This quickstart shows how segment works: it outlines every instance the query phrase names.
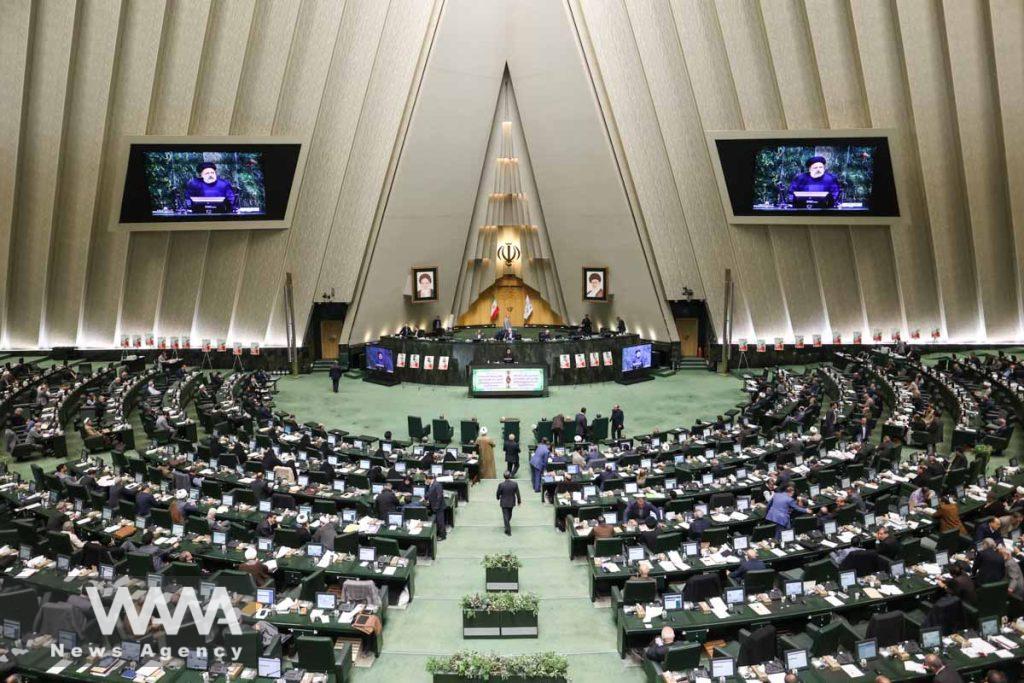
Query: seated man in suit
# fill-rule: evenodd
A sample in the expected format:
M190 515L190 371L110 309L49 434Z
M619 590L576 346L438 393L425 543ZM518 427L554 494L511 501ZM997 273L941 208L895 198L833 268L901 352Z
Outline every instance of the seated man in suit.
M643 542L646 547L653 552L655 545L660 534L658 521L653 517L648 517L644 523L644 530L640 535Z
M1005 564L1003 559L996 550L996 542L991 538L985 538L982 542L981 549L975 557L972 571L972 575L976 585L1004 580L1006 573Z
M669 646L673 644L675 639L675 634L672 626L664 626L659 637L656 637L652 644L645 649L644 654L645 658L653 662L663 662L666 656Z
M263 471L259 471L255 473L253 481L250 484L250 488L253 492L256 501L258 502L268 499L272 493L272 488L269 483L265 480L265 476Z
M277 527L277 519L274 513L271 512L261 521L256 525L256 533L259 538L273 538Z
M876 549L879 554L892 560L896 560L900 558L902 547L900 543L889 531L888 527L880 527L876 532L875 536L876 540Z
M949 594L960 599L965 602L974 603L976 600L976 588L974 582L971 577L965 574L962 566L958 563L953 563L949 565L948 570L951 578L947 580L940 578L938 584Z
M738 567L730 572L730 577L738 581L742 581L748 571L758 570L762 570L767 568L766 564L762 560L758 558L756 549L748 548L745 553Z
M136 513L138 516L147 517L150 513L156 501L155 496L152 494L150 485L146 484L136 496Z
M626 521L632 520L643 521L652 516L656 519L659 517L657 510L653 505L648 504L644 496L637 496L627 505L625 517Z
M993 517L985 524L979 524L975 530L975 543L987 539L992 539L995 544L999 545L1003 543L1003 538L1001 534L1001 523L999 517Z
M924 661L924 666L927 672L932 675L932 681L935 683L961 683L963 679L954 667L948 666L939 655L933 654L927 654Z
M694 510L694 519L690 524L688 536L691 540L700 541L703 532L708 529L712 525L710 520L706 518L702 510Z

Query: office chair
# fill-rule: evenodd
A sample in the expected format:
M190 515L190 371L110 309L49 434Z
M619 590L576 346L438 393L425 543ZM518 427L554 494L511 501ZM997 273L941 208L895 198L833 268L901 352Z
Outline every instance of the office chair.
M720 579L718 573L707 573L691 576L685 583L683 591L683 599L688 602L699 602L714 597L720 596L722 592L722 588Z

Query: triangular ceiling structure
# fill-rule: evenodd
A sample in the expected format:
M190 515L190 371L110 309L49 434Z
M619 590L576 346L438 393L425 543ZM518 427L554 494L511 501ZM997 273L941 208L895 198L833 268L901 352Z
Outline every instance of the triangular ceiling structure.
M490 139L473 217L468 234L462 271L456 288L453 312L457 317L467 312L480 295L504 275L515 275L538 293L561 318L566 318L564 299L556 273L520 119L511 76L506 68L494 113Z
M381 194L378 221L372 230L342 336L343 343L366 343L409 322L426 327L435 316L450 322L469 301L468 293L482 291L494 281L465 266L480 254L475 239L480 227L480 191L494 162L488 151L494 133L495 109L508 71L515 82L516 135L522 135L520 151L528 150L535 195L530 197L531 222L542 221L547 240L540 240L534 252L553 265L544 270L544 283L531 273L528 284L549 296L569 323L577 323L588 313L597 325L611 324L620 315L631 329L650 339L669 341L677 337L641 216L635 215L590 72L582 51L580 37L567 5L549 0L453 0L447 2L432 42L423 75L410 98L411 116L404 137L396 147L397 165ZM439 301L415 304L407 294L412 267L437 266ZM584 302L582 295L582 268L609 268L608 303ZM320 279L327 283L334 275L323 273Z

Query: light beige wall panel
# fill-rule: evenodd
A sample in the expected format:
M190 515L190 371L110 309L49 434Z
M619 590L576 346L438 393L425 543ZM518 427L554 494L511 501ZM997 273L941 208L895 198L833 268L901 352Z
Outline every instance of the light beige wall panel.
M785 120L759 6L745 0L718 0L715 4L731 69L744 126L748 130L785 128ZM771 330L758 330L758 336L791 338L795 332L806 334L811 331L805 327L795 328L794 319L807 326L807 321L818 320L812 327L820 327L824 319L823 305L819 295L816 299L802 295L795 272L809 265L804 262L791 260L796 255L808 253L808 235L805 229L780 229L768 226L738 228L753 235L755 230L764 231L764 239L772 243L772 249L764 251L764 257L771 255L778 286L779 303L776 307L776 316L785 311L784 325L776 322Z
M188 128L190 135L224 135L229 133L255 7L254 1L215 0L210 7L202 55ZM163 335L196 337L190 341L197 347L199 339L195 324L205 271L211 231L170 232L167 261L157 327Z
M57 186L64 136L65 108L78 5L58 0L39 0L34 10L36 14L30 43L24 121L21 131L23 143L18 165L18 181L15 199L15 219L10 248L14 257L10 265L8 289L8 343L15 347L34 347L38 344L42 311L44 305L50 242L58 196Z
M76 344L93 213L98 189L97 169L101 165L121 8L122 0L97 0L80 4L78 37L69 84L65 137L59 182L60 189L53 228L44 320L39 343L44 346L70 346Z
M853 331L861 331L864 335L868 334L861 292L861 285L855 265L855 257L849 228L842 226L816 226L811 232L811 238L814 245L816 264L828 312L829 328L821 331L823 340L830 342L835 334L840 334L843 342L851 342Z
M712 319L721 323L724 296L721 275L707 274L708 288L704 286L705 278L698 268L692 245L689 226L683 213L645 74L624 2L613 0L600 3L579 3L598 62L600 76L612 108L606 115L614 119L642 210L644 224L654 250L665 267L659 270L665 292L671 298L677 298L684 285L693 290L696 297L708 299Z
M206 40L203 47L202 65L196 86L195 106L191 115L191 129L200 134L213 135L228 134L235 111L242 70L245 63L257 0L214 0L211 6Z
M1016 273L1012 232L1009 228L1010 208L1006 182L1007 165L1003 152L1001 119L992 47L992 35L987 16L988 8L982 3L944 0L943 7L966 195L976 268L984 310L984 319L989 340L1014 340L1020 328L1019 300L1016 294Z
M688 72L668 0L626 4L666 152L706 291L721 291L725 268L730 268L736 285L733 309L735 338L754 336L745 294L743 274L736 267L732 232L725 222L709 154ZM716 334L722 335L721 305L713 306ZM660 272L673 267L658 254Z
M0 16L4 17L0 24L0 92L5 93L0 99L0 255L0 337L4 346L8 346L7 335L7 293L9 266L13 259L10 250L10 243L15 215L15 198L18 179L18 164L23 118L24 93L27 82L27 64L33 5L23 0L1 0L0 5Z
M807 28L807 19L801 4L787 0L761 0L760 12L786 127L793 129L826 127L826 122L816 63ZM817 245L832 249L848 249L849 238L840 231L821 231L822 226L804 227L795 226L771 231L779 269L779 276L786 292L794 333L801 335L809 342L815 333L827 337L832 326L842 326L857 310L830 306L822 285L821 265L817 257Z
M1020 327L1017 333L1017 339L1024 338L1024 114L1024 17L1024 4L1018 0L993 0L990 4L992 38L1004 145L1006 179L1010 204L1010 218L1014 245L1018 298L1022 306Z
M279 297L265 295L283 286L285 271L313 271L311 276L316 277L324 260L324 252L333 222L350 155L388 12L389 3L372 0L348 0L338 30L333 54L324 88L324 95L311 137L302 186L292 228L285 244L274 243L274 238L259 236L253 241L255 258L277 259L277 263L270 272L257 275L255 270L246 275L255 285L243 284L239 300L240 319L248 320L256 316L247 313L259 308L248 301L257 294L271 300L274 307L266 338L268 343L284 343L284 316ZM300 336L305 332L305 318L296 315ZM340 300L349 301L351 294L336 291ZM364 246L352 244L349 248L362 250ZM302 301L295 296L296 307Z
M299 267L292 253L289 259L292 268L295 293L297 326L304 331L313 298L322 290L334 288L341 300L351 299L366 253L367 242L378 216L394 153L400 146L399 133L403 117L407 115L416 91L415 74L426 50L425 44L437 7L433 2L405 3L391 3L378 48L372 74L358 123L329 235L320 272ZM271 338L284 339L283 326L272 324ZM347 331L350 327L347 320L343 338L349 338Z
M704 130L741 130L745 127L733 74L715 5L704 0L674 0L672 4L673 14L697 106ZM765 229L729 226L733 239L738 275L744 289L752 320L751 339L790 335L791 328L774 263L770 235Z
M435 316L446 319L452 311L465 245L481 183L481 171L494 163L486 154L505 66L505 15L508 2L479 3L474 0L450 0L442 13L408 130L380 229L372 239L365 276L359 285L346 324L352 329L351 342L360 343L398 329L406 321L427 329ZM411 266L437 265L439 301L415 305L402 296ZM445 173L436 173L439 158L444 160ZM523 160L523 150L517 147L516 154Z
M331 0L304 1L299 14L295 35L302 37L293 43L289 64L284 79L273 131L275 135L296 135L307 139L313 130L326 92L326 80L333 55L338 52L339 26L347 3ZM281 265L289 240L304 234L308 226L296 223L290 231L252 231L249 242L247 257L233 317L232 332L236 337L263 342L272 308L281 288ZM331 151L338 151L331 145Z
M855 42L855 32L847 2L805 3L829 127L837 129L850 128L869 128L871 124L859 54ZM892 329L904 330L900 294L887 228L851 226L850 237L855 257L850 263L859 284L867 328L865 336L872 330L882 330L887 340ZM881 254L877 250L880 246L886 249Z
M888 0L855 0L850 7L864 82L864 91L872 124L877 127L895 129L893 166L899 180L901 220L890 229L895 264L908 332L919 330L924 338L941 323L941 311L933 252L912 120L907 97L907 86L893 4Z
M123 170L120 163L127 151L123 138L127 135L145 134L149 117L151 97L165 12L163 2L144 1L124 3L111 100L108 107L108 121L97 201L94 211L85 292L82 309L79 344L86 346L108 346L117 344L119 303L122 289L128 236L124 231L110 229L109 219L123 189Z
M154 135L183 135L189 133L189 126L203 54L211 4L209 0L176 0L168 4L147 132ZM171 234L167 232L137 232L130 235L120 325L123 334L140 334L153 329L159 336L187 333L191 324L163 326L157 316L164 298L194 302L199 279L190 282L182 279L182 270L194 274L197 270L196 265L181 263L182 250L171 251ZM175 269L171 277L177 289L166 289L166 277ZM194 247L196 240L193 234L185 244ZM156 254L164 254L164 259L155 258ZM178 247L182 246L182 240L175 240Z
M280 100L282 84L294 44L306 38L297 33L297 19L302 3L291 0L262 0L256 4L251 22L248 41L231 116L230 131L232 135L266 136L271 134ZM235 304L241 283L242 262L232 263L227 272L213 270L223 266L228 256L246 255L251 231L239 230L228 232L217 232L217 237L209 239L193 330L199 338L227 338L234 341L229 333ZM236 275L234 281L228 285L224 281L229 273ZM231 292L213 291L212 283ZM231 302L229 306L218 305L226 300ZM256 338L238 341L260 341ZM224 249L226 253L213 253Z
M913 0L896 0L903 61L907 73L908 91L920 166L938 277L941 287L946 334L952 339L975 339L984 328L980 313L980 303L973 259L973 249L968 228L955 118L940 6L936 3Z
M247 242L234 232L222 231L211 231L209 235L202 279L201 294L196 304L196 316L197 324L193 330L194 339L228 339L230 312L234 305L238 287L245 264Z

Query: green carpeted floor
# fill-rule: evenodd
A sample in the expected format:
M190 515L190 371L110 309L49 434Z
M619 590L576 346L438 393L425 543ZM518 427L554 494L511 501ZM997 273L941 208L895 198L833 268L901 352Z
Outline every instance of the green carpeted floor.
M589 599L586 564L569 561L567 537L553 527L553 509L532 492L526 467L518 473L525 502L514 512L512 537L503 535L494 481L485 481L471 489L470 502L457 508L456 526L440 545L433 565L417 567L416 596L408 610L389 612L383 653L371 669L356 669L356 681L427 681L425 666L428 655L448 654L465 648L511 654L552 651L567 655L574 681L643 681L642 669L618 658L612 610L594 607ZM426 420L443 414L453 421L475 415L493 434L500 433L501 416L520 418L524 439L533 423L561 411L570 415L584 405L592 417L599 413L607 415L616 402L626 411L626 433L647 432L659 427L693 424L694 419L722 413L744 399L739 379L698 371L689 371L631 387L610 383L569 388L553 387L548 397L532 399L469 399L465 389L407 384L391 388L346 379L335 396L325 374L281 379L277 407L294 413L303 420L318 420L326 425L373 434L391 429L398 438L406 437L406 415L419 415ZM522 559L521 590L535 592L540 596L540 639L496 641L461 639L460 596L483 589L482 556L494 552L513 552Z

